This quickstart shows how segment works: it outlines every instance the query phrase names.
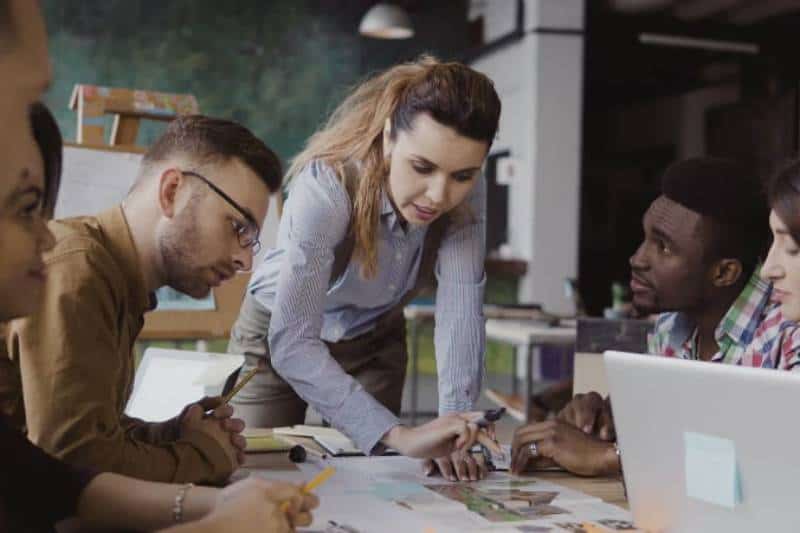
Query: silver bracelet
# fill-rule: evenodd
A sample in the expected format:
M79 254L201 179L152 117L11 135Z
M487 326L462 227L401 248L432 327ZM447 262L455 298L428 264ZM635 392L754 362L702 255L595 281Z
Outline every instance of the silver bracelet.
M174 522L179 523L183 521L183 505L188 492L195 485L192 483L187 483L180 487L176 495L174 501L173 510L173 518Z

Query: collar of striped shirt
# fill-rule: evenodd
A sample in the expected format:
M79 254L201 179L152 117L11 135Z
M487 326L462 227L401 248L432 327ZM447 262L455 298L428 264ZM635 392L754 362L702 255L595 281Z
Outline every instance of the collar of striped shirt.
M425 226L416 226L410 225L406 228L404 228L400 217L397 213L391 200L387 192L386 188L382 188L381 193L381 203L380 218L394 237L401 238L405 238L412 234L425 230Z
M772 346L771 337L777 335L784 329L781 325L786 323L780 314L779 305L770 303L771 285L760 278L758 264L745 287L724 316L715 331L715 339L720 349L711 359L716 362L741 363L743 356L750 346ZM655 343L661 355L690 359L697 359L697 327L686 314L679 312L659 314L654 333ZM756 357L760 362L763 357Z
M380 217L381 219L392 234L397 237L403 237L405 233L400 220L385 188L382 188L381 193L381 206Z

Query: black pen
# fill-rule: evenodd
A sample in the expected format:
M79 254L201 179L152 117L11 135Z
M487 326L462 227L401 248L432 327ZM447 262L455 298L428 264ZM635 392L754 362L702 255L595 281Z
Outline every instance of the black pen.
M486 429L490 425L502 418L506 411L506 407L502 407L495 409L491 409L484 411L483 417L476 421L477 426L482 429ZM488 455L491 463L490 449L491 450L505 460L505 454L497 441L490 439L488 435L482 436L484 435L479 434L478 440L484 452L484 458Z

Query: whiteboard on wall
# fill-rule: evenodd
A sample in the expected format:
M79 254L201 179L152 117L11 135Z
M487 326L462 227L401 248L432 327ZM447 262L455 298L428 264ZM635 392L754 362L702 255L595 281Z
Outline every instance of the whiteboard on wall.
M63 218L97 214L119 203L123 200L136 178L143 154L96 147L65 145L62 178L55 210L55 218Z

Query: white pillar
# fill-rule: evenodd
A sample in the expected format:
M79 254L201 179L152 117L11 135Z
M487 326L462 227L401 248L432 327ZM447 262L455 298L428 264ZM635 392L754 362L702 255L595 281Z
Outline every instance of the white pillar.
M525 0L524 37L474 60L473 66L494 79L503 104L503 111L498 138L492 151L509 150L516 161L516 176L509 186L509 242L513 255L529 261L528 271L518 287L520 301L542 303L548 311L567 313L574 312L572 303L564 297L563 279L577 276L580 182L583 64L584 0ZM486 40L491 41L515 28L517 3L509 0L477 2L484 11Z

